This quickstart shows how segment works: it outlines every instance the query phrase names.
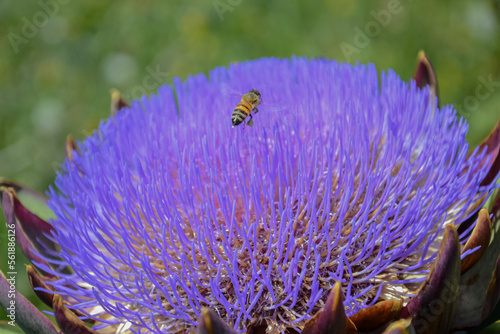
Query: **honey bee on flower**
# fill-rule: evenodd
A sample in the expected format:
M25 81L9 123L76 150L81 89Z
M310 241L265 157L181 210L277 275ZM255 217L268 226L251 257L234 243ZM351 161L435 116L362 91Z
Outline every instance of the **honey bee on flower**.
M254 116L258 111L257 106L261 104L261 95L259 91L253 89L248 92L242 96L240 101L234 110L231 118L232 120L233 127L238 125L242 123L247 117L251 117L249 121L245 123L244 127L248 125L249 126L253 126L253 117L251 113L254 112Z

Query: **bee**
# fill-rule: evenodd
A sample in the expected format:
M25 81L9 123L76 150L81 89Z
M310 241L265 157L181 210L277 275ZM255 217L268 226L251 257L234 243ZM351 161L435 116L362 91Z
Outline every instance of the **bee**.
M246 123L244 127L248 125L249 126L253 126L253 120L252 111L254 112L254 116L258 111L257 106L261 104L261 95L259 91L252 89L241 97L239 104L235 108L232 114L231 118L233 127L238 125L242 123L248 116L251 119Z

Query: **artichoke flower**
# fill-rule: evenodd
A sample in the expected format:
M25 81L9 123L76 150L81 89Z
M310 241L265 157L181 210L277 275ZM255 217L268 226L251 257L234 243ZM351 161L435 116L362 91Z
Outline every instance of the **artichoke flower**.
M67 157L46 197L11 181L1 180L2 206L7 225L14 229L17 243L33 264L26 269L37 296L52 308L58 329L20 294L16 293L16 322L26 333L318 333L443 333L479 325L494 309L499 298L498 272L500 244L495 238L500 200L495 184L500 168L500 125L473 151L465 138L469 126L451 106L438 106L437 79L430 63L422 51L414 79L406 83L392 71L378 73L374 66L341 64L325 59L261 59L214 69L207 75L198 75L160 88L157 95L127 104L115 91L112 96L112 116L89 137L77 144L69 138L66 144ZM263 95L254 127L231 127L231 114L239 99L223 93L228 88L244 93L255 88ZM21 192L48 204L56 218L46 221L31 212L17 197ZM1 275L0 304L9 310L8 280Z

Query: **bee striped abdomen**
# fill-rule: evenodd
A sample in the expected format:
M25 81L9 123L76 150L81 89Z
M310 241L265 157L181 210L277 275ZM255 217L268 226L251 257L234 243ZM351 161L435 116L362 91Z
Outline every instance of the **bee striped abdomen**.
M234 110L232 116L232 122L233 126L235 126L241 124L245 119L249 115L250 115L252 108L250 104L245 102L240 102Z

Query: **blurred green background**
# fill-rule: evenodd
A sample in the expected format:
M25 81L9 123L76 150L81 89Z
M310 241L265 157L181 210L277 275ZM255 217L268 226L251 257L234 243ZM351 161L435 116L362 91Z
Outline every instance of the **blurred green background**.
M206 73L215 66L225 66L232 62L270 56L281 57L300 56L333 58L343 62L374 62L378 69L394 68L405 80L413 75L418 50L424 49L434 65L438 76L442 104L455 104L460 114L468 119L470 126L469 141L474 146L492 129L500 114L500 1L427 1L395 0L387 1L323 0L319 1L231 0L201 1L122 1L118 2L57 0L25 1L1 0L0 8L0 175L44 192L52 182L59 165L64 160L64 142L68 133L79 141L97 127L99 121L109 115L110 88L118 88L129 100L153 93L162 83L171 83L174 77L186 78L189 74ZM18 276L18 289L26 295L33 295L23 275ZM0 221L0 244L4 247L6 240L4 223ZM18 251L18 272L24 272L24 259ZM483 80L494 81L489 90L479 88ZM0 269L5 271L6 260L0 256ZM368 37L360 37L360 31Z

